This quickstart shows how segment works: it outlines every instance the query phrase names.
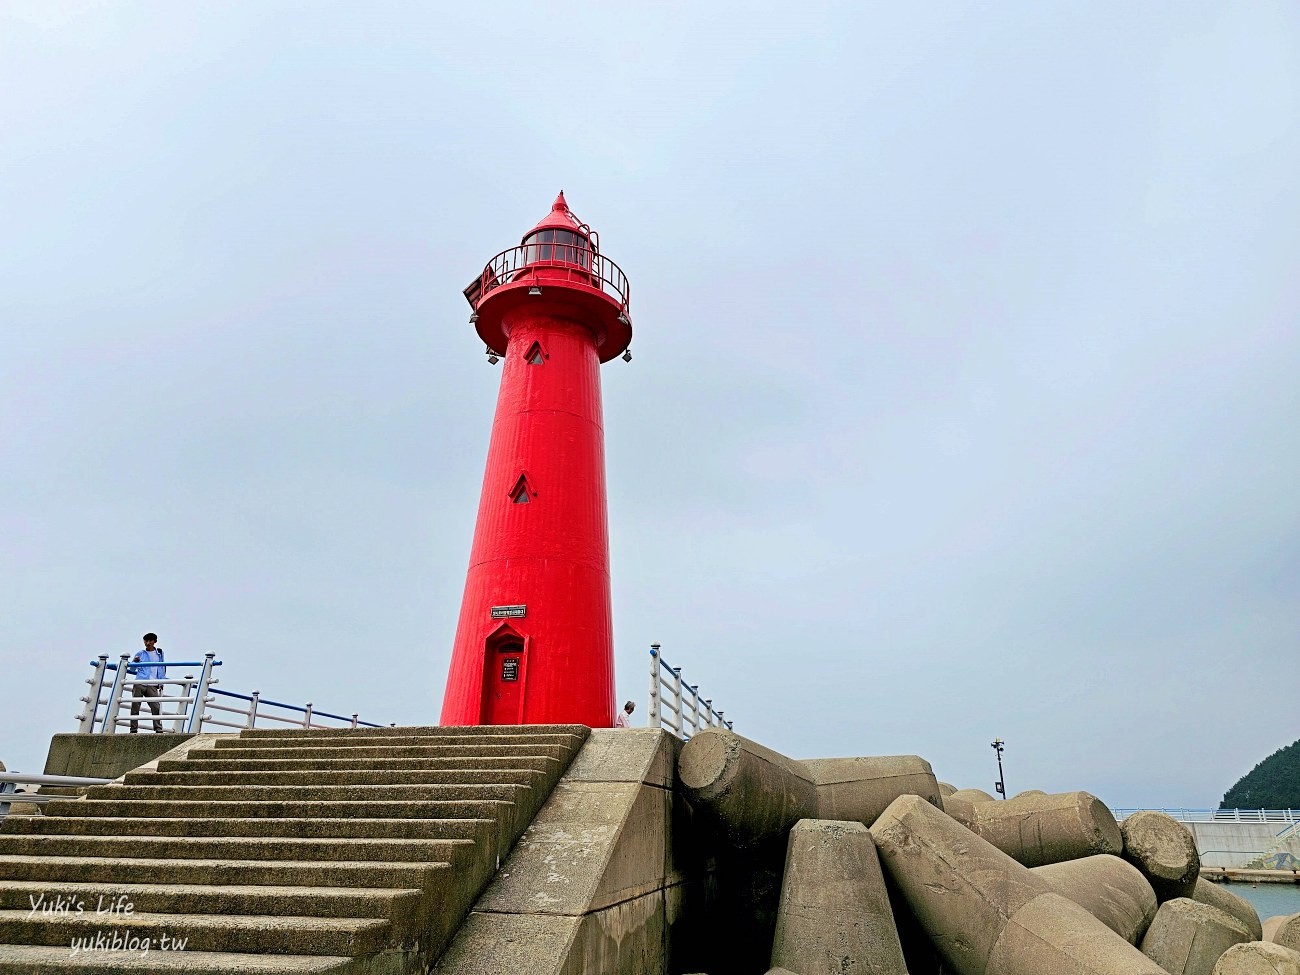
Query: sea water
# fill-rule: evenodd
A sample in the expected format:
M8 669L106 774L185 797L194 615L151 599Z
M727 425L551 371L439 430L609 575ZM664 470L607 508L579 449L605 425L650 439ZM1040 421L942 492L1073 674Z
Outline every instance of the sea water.
M1267 883L1226 883L1221 885L1223 889L1238 895L1249 901L1255 908L1261 920L1278 915L1288 915L1300 913L1300 886L1293 884Z

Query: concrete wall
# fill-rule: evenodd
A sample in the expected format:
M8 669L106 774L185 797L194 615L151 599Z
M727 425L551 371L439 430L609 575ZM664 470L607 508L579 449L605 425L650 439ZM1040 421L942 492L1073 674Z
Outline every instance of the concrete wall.
M43 774L111 778L115 778L155 759L194 736L190 734L164 733L115 734L111 735L69 733L53 735Z
M1213 823L1189 823L1185 824L1195 838L1202 865L1212 867L1293 869L1296 863L1286 855L1300 860L1300 832L1292 830L1287 833L1287 823L1247 823L1217 822ZM1280 839L1278 835L1284 832L1288 834Z
M654 729L597 729L592 735L475 907L434 970L443 975L633 975L681 969L694 937L687 918L700 916L698 901L704 896L703 864L691 839L690 808L674 791L676 759L682 743L666 732Z

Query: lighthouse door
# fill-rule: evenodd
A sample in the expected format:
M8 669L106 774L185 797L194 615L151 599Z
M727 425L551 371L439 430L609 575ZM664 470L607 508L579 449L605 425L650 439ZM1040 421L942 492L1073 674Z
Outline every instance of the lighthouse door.
M497 633L488 639L485 648L482 723L496 725L522 723L523 690L525 673L525 647L523 638L511 631Z

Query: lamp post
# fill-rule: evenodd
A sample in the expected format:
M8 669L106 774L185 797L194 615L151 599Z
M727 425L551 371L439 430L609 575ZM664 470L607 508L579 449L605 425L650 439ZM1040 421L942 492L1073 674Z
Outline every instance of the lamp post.
M999 776L999 780L994 784L995 790L1004 800L1006 798L1006 794L1002 760L1002 755L1005 745L1004 741L999 738L991 742L991 747L995 750L997 757Z

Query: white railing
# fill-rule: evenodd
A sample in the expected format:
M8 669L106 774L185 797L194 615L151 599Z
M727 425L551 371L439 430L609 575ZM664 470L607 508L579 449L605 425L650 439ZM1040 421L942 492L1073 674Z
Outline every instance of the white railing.
M1218 822L1235 823L1295 824L1300 822L1300 810L1292 809L1263 809L1161 808L1149 810L1163 813L1178 821L1188 823L1214 823ZM1118 822L1137 812L1147 810L1136 808L1116 808L1111 811Z
M649 727L666 729L686 740L706 727L732 728L732 722L724 719L722 711L713 708L711 699L702 699L698 693L698 685L690 685L681 680L681 668L668 665L661 655L659 643L650 646L650 696L648 722Z
M167 732L192 733L221 728L244 730L273 723L306 729L332 727L383 727L371 722L360 721L357 714L347 716L316 710L311 702L302 707L263 698L258 690L249 695L216 689L215 667L222 666L213 653L206 653L203 661L155 662L133 666L127 653L120 656L118 663L109 663L107 654L91 662L90 693L80 699L86 707L77 718L80 734L116 734L121 726L160 723ZM133 673L134 667L199 668L199 676L167 677L161 680L140 680ZM155 696L135 696L135 685L158 685L163 692ZM154 716L149 703L158 702L160 714ZM129 713L134 706L139 714Z
M54 775L33 775L16 772L0 772L0 821L9 814L11 803L16 802L34 803L40 805L55 799L68 798L67 796L36 793L27 791L17 791L17 785L29 786L86 787L111 783L113 779Z

